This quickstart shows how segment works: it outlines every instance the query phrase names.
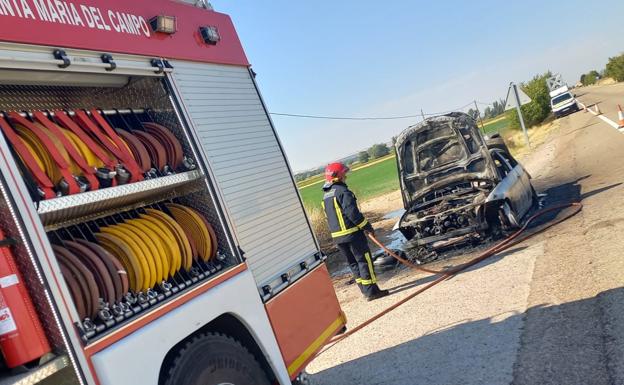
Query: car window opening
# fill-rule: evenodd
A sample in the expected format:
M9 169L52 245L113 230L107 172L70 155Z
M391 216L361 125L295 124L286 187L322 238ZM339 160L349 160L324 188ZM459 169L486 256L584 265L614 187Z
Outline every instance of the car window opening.
M572 99L572 95L570 93L566 93L561 95L560 95L552 99L552 104L555 105L569 100Z

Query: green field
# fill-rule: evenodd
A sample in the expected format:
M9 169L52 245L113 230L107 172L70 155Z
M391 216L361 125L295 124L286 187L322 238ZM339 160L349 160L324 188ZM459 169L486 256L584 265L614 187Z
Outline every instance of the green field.
M360 168L349 173L347 181L348 186L356 195L360 201L368 199L399 189L396 161L396 157L392 157L367 167ZM322 188L322 184L318 183L299 189L305 205L309 208L314 208L319 207L323 196Z
M485 121L483 127L483 131L485 135L489 135L493 133L499 133L507 128L509 124L509 122L506 117L502 116L504 117L499 118L499 117L493 119L489 121Z

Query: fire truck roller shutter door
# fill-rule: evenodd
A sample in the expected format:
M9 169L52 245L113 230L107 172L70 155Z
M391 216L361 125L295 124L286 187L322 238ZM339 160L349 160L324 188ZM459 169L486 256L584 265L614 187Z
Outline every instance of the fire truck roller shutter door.
M308 266L316 263L315 257L319 251L293 180L281 145L265 109L248 68L177 60L170 60L174 69L169 76L192 124L196 140L208 158L215 181L221 191L227 214L235 230L236 239L245 253L246 262L255 278L258 289L264 297L263 287L286 287L281 277L285 273L304 273L301 268L303 261ZM241 111L254 118L240 118ZM277 212L288 212L288 217L276 215Z

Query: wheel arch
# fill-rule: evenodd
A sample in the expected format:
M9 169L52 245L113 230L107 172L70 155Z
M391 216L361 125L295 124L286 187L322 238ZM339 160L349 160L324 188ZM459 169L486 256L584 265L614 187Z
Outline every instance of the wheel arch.
M274 371L260 345L249 329L236 315L226 312L184 338L171 348L167 353L160 366L158 385L164 384L166 371L174 360L177 353L186 342L203 333L221 333L235 339L243 345L254 357L260 365L266 374L270 382L277 384L279 383Z
M498 215L500 209L502 205L506 202L508 202L508 198L504 197L488 200L482 205L483 209L482 213L484 220L488 222L489 226L494 226L498 225L499 220Z

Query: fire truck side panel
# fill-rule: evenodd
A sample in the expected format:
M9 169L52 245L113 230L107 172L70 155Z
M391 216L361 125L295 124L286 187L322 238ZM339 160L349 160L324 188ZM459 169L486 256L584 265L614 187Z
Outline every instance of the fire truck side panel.
M310 362L327 341L344 327L346 323L346 318L339 305L326 265L322 264L272 299L265 306L288 370L289 375L293 378L304 369L306 364Z
M179 96L219 187L236 235L261 293L267 298L283 289L308 271L302 267L302 262L309 268L320 262L319 250L299 196L281 145L272 125L250 72L246 67L176 61L170 61L174 69L170 77Z
M130 335L92 356L93 365L97 373L100 385L130 385L138 383L157 384L162 363L170 348L222 314L231 314L244 324L264 353L281 385L291 384L284 363L280 359L281 355L267 316L258 295L254 280L249 270L245 270L203 294L159 318L157 322L149 323Z

